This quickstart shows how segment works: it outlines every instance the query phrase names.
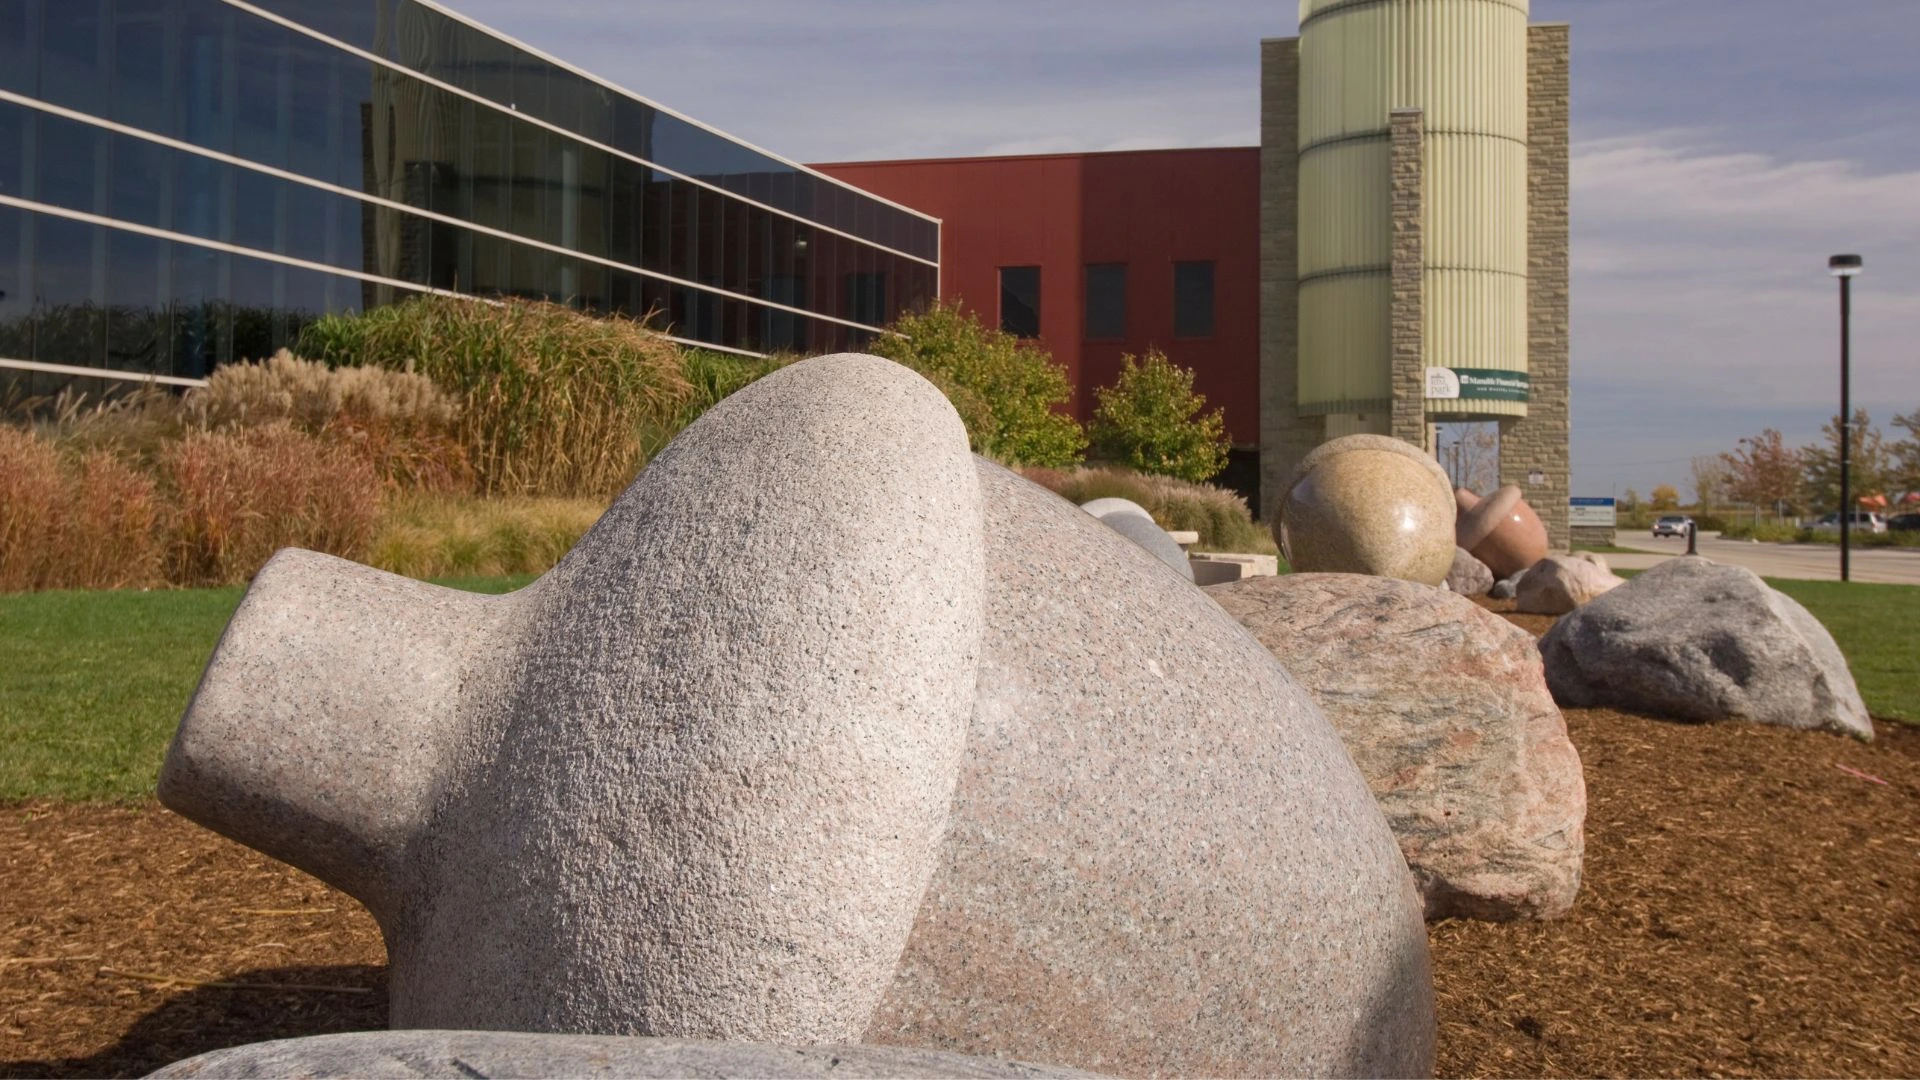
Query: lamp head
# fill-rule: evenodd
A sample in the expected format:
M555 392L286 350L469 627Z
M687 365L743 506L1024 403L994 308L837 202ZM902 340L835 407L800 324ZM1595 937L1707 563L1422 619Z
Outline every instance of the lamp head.
M1829 262L1830 273L1834 276L1841 277L1849 277L1861 274L1863 267L1863 261L1861 256L1857 254L1838 254L1830 257Z

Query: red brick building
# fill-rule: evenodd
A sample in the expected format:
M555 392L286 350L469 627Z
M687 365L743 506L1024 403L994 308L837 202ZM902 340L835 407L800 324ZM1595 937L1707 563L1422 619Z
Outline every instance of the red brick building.
M940 295L974 310L984 322L1038 340L1066 370L1075 388L1074 412L1084 423L1095 405L1094 388L1112 384L1123 353L1141 354L1152 346L1197 374L1196 387L1212 404L1224 407L1237 459L1223 480L1248 491L1255 482L1252 461L1259 438L1259 320L1258 316L1260 151L1253 147L819 164L812 168L941 220Z

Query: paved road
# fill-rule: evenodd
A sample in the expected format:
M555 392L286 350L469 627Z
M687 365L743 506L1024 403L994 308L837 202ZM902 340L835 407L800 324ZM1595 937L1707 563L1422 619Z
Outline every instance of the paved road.
M1719 562L1746 567L1765 577L1814 580L1838 580L1839 563L1838 545L1759 543L1741 540L1722 540L1717 533L1701 532L1698 543L1699 554ZM1920 585L1920 549L1854 548L1851 557L1851 576L1853 581ZM1647 554L1609 554L1604 556L1613 567L1641 570L1686 552L1686 541L1681 538L1650 538L1643 533L1620 531L1615 545L1634 548Z

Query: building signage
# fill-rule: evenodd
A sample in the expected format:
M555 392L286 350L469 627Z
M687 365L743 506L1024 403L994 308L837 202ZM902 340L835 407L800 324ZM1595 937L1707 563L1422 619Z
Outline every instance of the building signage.
M1453 369L1460 382L1460 397L1464 399L1525 402L1529 399L1529 373L1499 369Z
M1426 381L1425 398L1430 399L1458 399L1461 395L1461 383L1459 377L1452 369L1441 367L1427 367L1425 371Z
M1612 528L1617 526L1616 501L1613 497L1571 497L1569 501L1569 526L1590 526Z
M1426 380L1425 397L1430 400L1452 400L1456 399L1525 402L1529 399L1529 376L1526 372L1495 369L1428 367L1425 371Z

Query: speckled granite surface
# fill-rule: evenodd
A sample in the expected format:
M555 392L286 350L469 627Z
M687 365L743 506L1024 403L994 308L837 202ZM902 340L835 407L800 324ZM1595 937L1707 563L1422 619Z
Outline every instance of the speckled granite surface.
M895 983L864 1041L994 1054L1128 1075L1428 1075L1433 1061L1434 1021L1421 905L1391 832L1331 725L1263 648L1204 594L1170 574L1139 572L1150 557L1066 502L993 465L981 464L988 542L987 633L980 686L947 844Z
M226 633L168 755L159 794L179 812L314 873L366 901L388 938L395 1026L649 1034L804 1042L855 1042L889 983L940 849L973 695L981 626L982 509L963 425L941 394L913 372L871 356L841 355L797 363L726 399L675 440L552 573L509 597L471 597L307 553L286 553L262 573Z
M1276 538L1294 571L1373 574L1438 585L1445 579L1454 559L1456 506L1449 479L1439 465L1413 445L1386 436L1361 434L1345 436L1320 445L1305 457L1286 483L1275 527Z

